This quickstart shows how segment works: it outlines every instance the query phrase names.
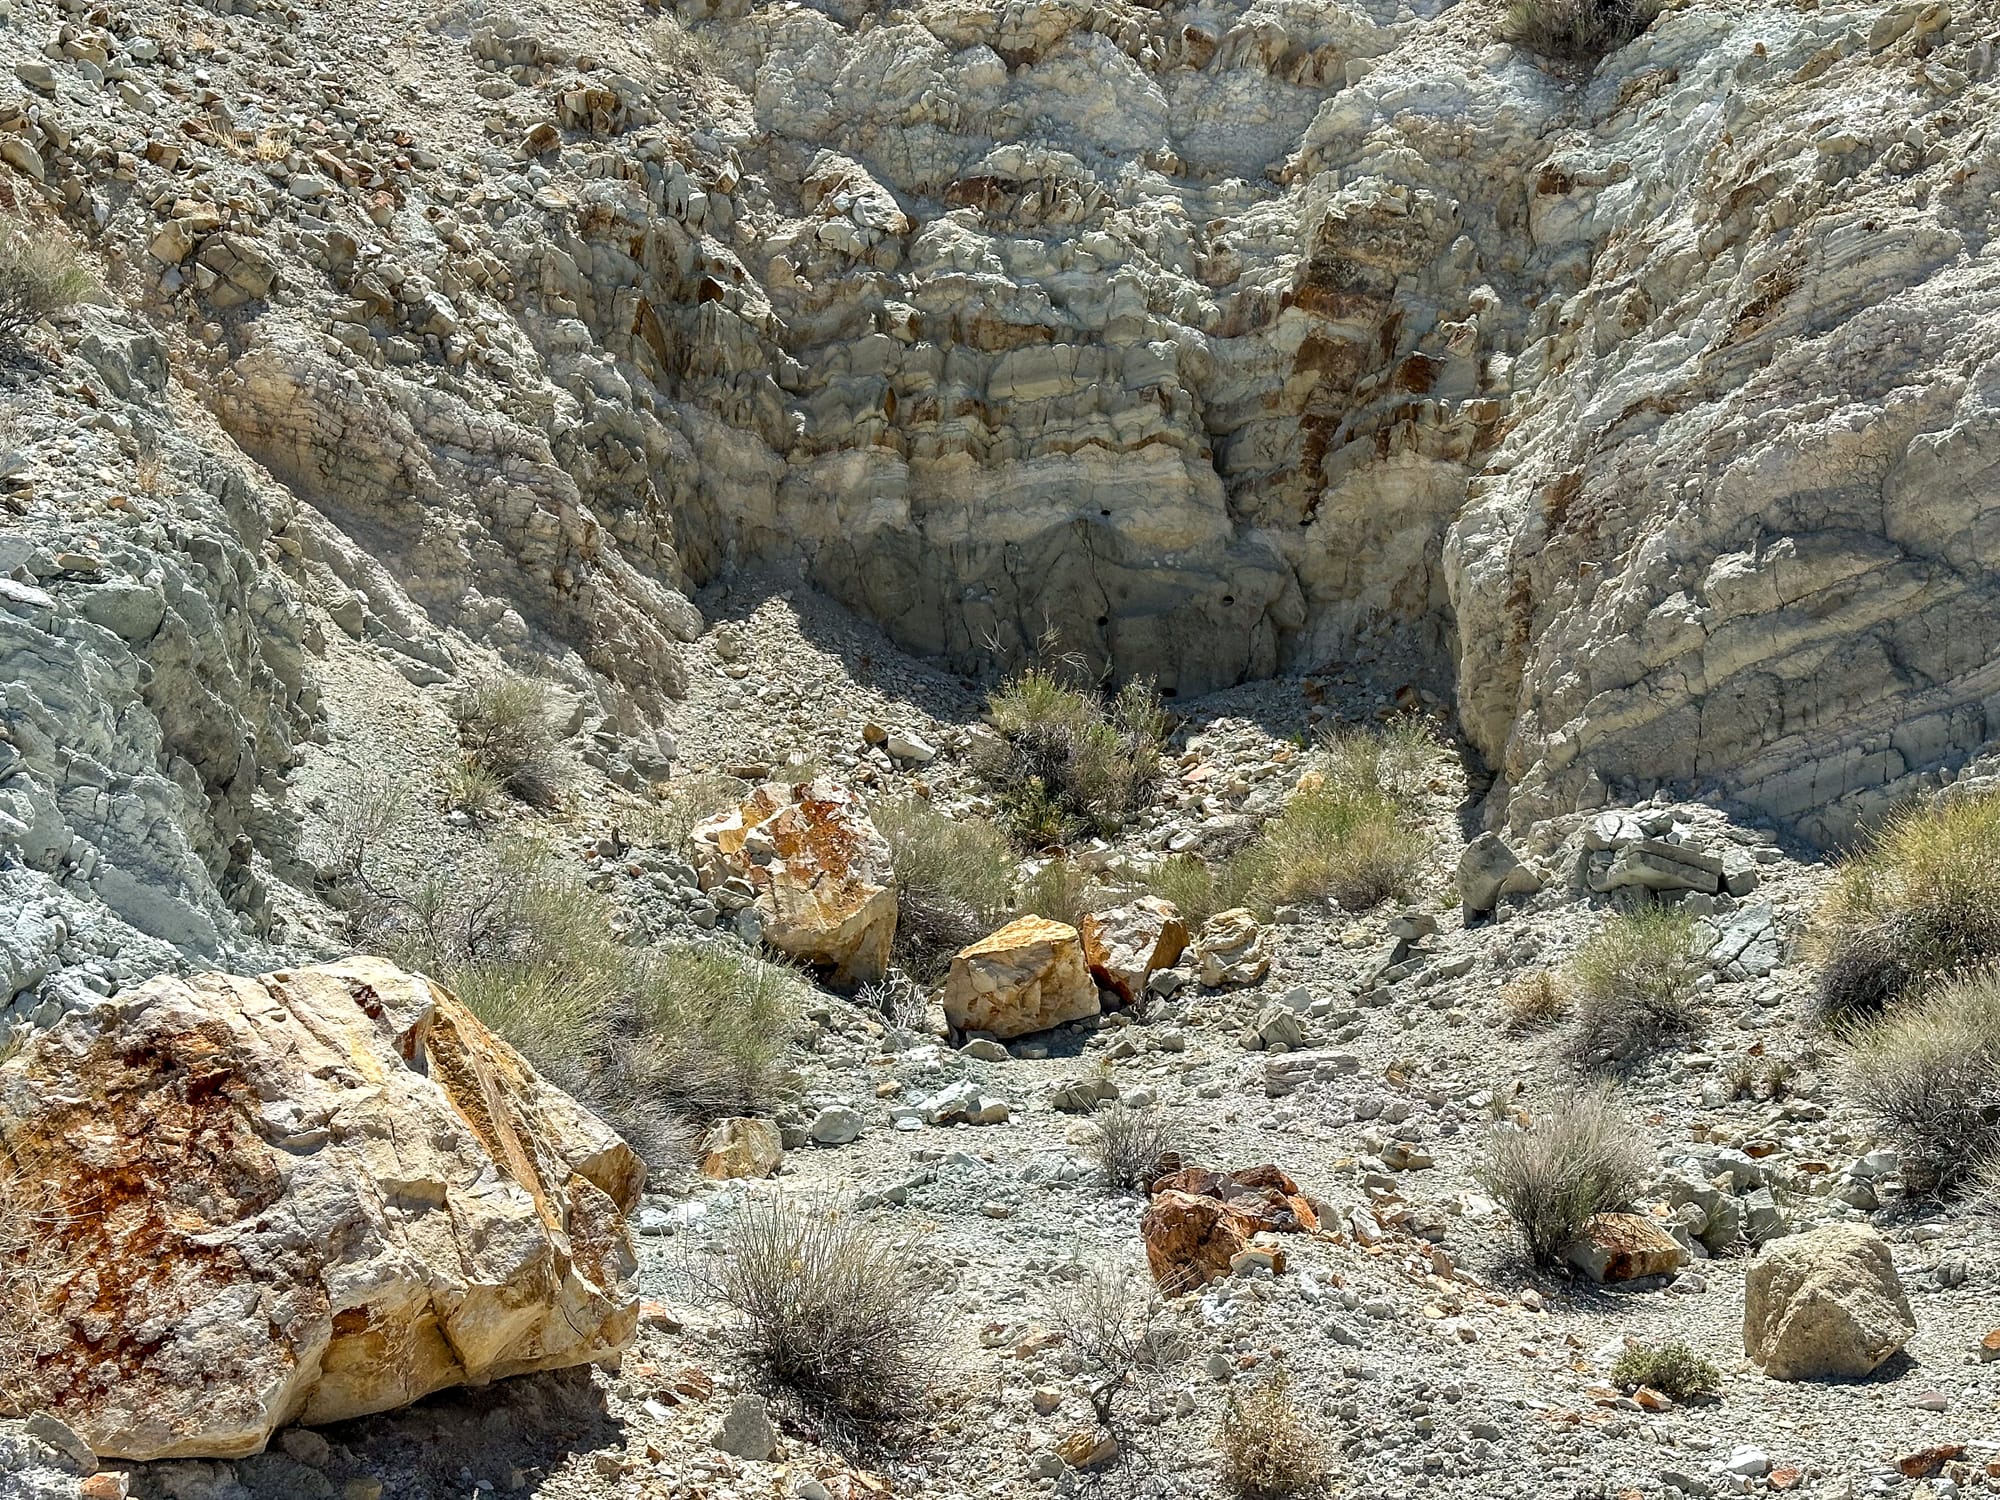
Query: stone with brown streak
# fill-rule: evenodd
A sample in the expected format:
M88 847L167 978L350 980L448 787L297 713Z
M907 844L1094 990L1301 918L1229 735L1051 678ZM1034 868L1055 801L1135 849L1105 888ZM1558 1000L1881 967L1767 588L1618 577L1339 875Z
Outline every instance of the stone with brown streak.
M1004 1040L1100 1013L1099 993L1085 965L1082 942L1074 926L1026 915L955 954L946 983L944 1006L947 1020L957 1030L982 1032Z
M0 1140L13 1163L12 1192L44 1207L36 1304L18 1336L32 1342L34 1400L77 1431L99 1455L137 1460L254 1454L286 1422L329 1423L401 1406L443 1387L595 1361L623 1349L637 1330L636 1260L624 1220L645 1178L642 1163L606 1126L548 1083L443 988L377 959L358 959L259 976L161 977L59 1021L0 1068Z
M1190 936L1173 903L1157 897L1145 897L1105 912L1086 914L1079 927L1086 963L1093 978L1126 1005L1132 1004L1144 992L1146 981L1154 971L1176 964L1186 947Z

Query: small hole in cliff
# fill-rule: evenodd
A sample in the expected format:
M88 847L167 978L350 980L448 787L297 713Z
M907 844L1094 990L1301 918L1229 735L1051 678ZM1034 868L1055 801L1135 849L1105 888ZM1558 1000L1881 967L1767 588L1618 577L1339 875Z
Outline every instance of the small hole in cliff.
M1102 628L1108 625L1110 616L1106 615L1099 615L1096 622L1098 627Z
M1100 509L1100 516L1106 518L1110 517L1111 513L1109 509Z
M1233 595L1224 595L1221 601L1224 606L1233 606L1235 602Z

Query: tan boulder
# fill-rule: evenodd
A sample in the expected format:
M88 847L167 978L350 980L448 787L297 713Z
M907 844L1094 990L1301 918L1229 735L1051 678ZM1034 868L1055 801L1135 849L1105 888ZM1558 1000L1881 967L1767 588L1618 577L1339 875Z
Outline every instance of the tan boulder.
M1597 1214L1587 1221L1581 1235L1562 1251L1566 1261L1598 1283L1614 1283L1676 1272L1685 1261L1686 1251L1666 1230L1647 1217L1629 1213Z
M1235 1208L1215 1197L1169 1189L1155 1193L1139 1225L1150 1269L1156 1283L1174 1293L1189 1290L1230 1273L1236 1257L1248 1248L1256 1224Z
M1087 968L1098 983L1128 1005L1139 999L1152 972L1175 964L1188 944L1189 934L1172 902L1156 897L1144 897L1106 912L1085 915L1079 927Z
M1075 927L1034 916L1021 917L953 956L946 984L944 1006L948 1024L961 1031L978 1031L1004 1040L1100 1013L1099 992L1085 964L1081 939Z
M282 1424L336 1422L404 1405L442 1387L595 1361L623 1349L637 1330L636 1259L625 1223L645 1169L610 1129L539 1076L444 989L377 959L360 959L260 976L161 977L57 1022L0 1068L0 1136L10 1152L16 1201L39 1206L35 1304L19 1332L36 1370L30 1394L105 1456L138 1459L255 1454Z
M1829 1225L1767 1245L1749 1270L1746 1280L1743 1338L1745 1353L1773 1379L1859 1378L1870 1374L1915 1334L1915 1319L1899 1280L1888 1243L1876 1231L1860 1225Z
M759 785L741 805L699 823L690 833L702 888L709 891L737 880L753 899L766 945L815 968L835 987L849 989L883 978L896 925L897 905L890 850L853 793L824 778L791 786L776 782Z
M768 1178L777 1171L784 1158L779 1127L772 1120L755 1118L732 1118L717 1121L703 1139L699 1167L700 1174L711 1179Z
M1231 908L1210 918L1203 926L1193 948L1198 980L1207 989L1255 984L1269 972L1271 960L1265 934L1253 914L1246 908Z

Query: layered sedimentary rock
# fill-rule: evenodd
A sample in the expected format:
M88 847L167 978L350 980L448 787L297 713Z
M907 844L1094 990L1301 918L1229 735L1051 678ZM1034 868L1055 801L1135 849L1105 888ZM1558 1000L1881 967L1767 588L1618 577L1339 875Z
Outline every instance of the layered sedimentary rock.
M636 1259L623 1218L636 1201L645 1169L608 1127L542 1080L446 991L375 959L258 977L159 978L41 1032L0 1069L0 1136L9 1164L8 1203L36 1227L8 1252L26 1257L29 1311L7 1335L27 1346L27 1392L105 1455L137 1459L253 1454L285 1422L331 1422L400 1406L445 1386L588 1362L618 1352L637 1330Z

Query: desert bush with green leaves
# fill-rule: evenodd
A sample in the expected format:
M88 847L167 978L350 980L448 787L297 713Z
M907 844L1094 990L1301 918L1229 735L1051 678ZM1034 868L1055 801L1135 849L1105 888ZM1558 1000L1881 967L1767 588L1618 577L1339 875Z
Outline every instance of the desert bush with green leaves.
M1719 1393L1723 1379L1717 1366L1684 1341L1676 1339L1658 1345L1634 1344L1619 1355L1610 1372L1611 1383L1629 1392L1644 1386L1678 1401Z
M1819 972L1817 1005L1822 1018L1832 1021L1868 1016L1952 974L2000 960L2000 795L1959 796L1892 814L1867 849L1843 864L1834 886L1816 914L1811 933L1812 954Z
M1575 1001L1577 1053L1586 1063L1628 1062L1690 1026L1698 1013L1697 981L1707 972L1697 926L1689 915L1664 907L1648 905L1612 914L1564 967L1563 982Z
M1916 1193L1945 1197L1956 1195L2000 1158L2000 977L1990 972L1948 983L1920 997L1897 1004L1877 1019L1857 1025L1848 1036L1846 1091L1897 1145L1904 1185Z
M1025 847L1037 849L1066 844L1088 835L1112 831L1153 794L1159 783L1166 724L1157 696L1147 684L1130 683L1108 699L1073 684L1051 669L1034 667L1011 680L988 697L988 717L998 737L975 754L975 767L994 789L1010 834Z
M1593 1215L1628 1209L1656 1167L1655 1155L1636 1133L1610 1088L1603 1086L1557 1094L1527 1126L1499 1122L1488 1131L1475 1175L1512 1218L1533 1262L1552 1265Z

